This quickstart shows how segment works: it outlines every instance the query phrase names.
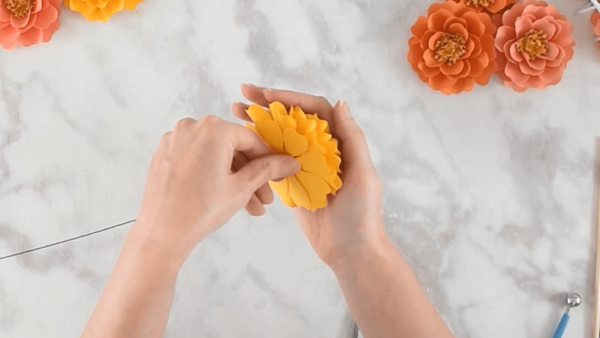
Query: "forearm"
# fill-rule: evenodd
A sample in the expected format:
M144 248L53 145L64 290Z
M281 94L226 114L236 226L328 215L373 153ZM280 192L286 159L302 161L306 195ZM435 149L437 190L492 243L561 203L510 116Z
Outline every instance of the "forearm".
M102 295L81 337L91 338L109 337L113 338L126 337L163 337L173 297L177 274L180 262L172 259L169 254L135 236L132 229L126 240L119 258Z
M436 337L440 338L453 337L422 289L409 267L394 247L383 235L380 244L366 248L350 261L341 263L332 267L341 287L350 309L364 337L369 338L391 337L422 338Z

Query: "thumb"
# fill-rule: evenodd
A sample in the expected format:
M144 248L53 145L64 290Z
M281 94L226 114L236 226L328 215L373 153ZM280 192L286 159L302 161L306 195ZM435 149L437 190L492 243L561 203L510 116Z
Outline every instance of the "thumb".
M253 193L269 181L280 179L293 175L300 169L300 164L292 157L284 155L269 155L252 161L247 164L234 175L239 185L244 192L249 194Z
M372 167L372 162L370 156L366 140L365 134L352 117L348 107L344 100L341 100L335 105L333 113L335 130L337 136L341 142L341 150L344 161L350 166L370 164Z

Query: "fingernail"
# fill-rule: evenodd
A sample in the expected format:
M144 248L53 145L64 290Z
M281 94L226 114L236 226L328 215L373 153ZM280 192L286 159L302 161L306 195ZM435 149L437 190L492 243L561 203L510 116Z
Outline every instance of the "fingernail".
M282 174L286 177L293 175L299 171L300 167L300 166L298 162L293 158L288 158L282 165Z
M270 94L274 92L272 89L266 89L262 91L264 92L262 93L269 94Z
M348 107L344 99L340 99L339 104L341 109L345 116L350 117L351 117Z
M245 83L242 85L246 86L251 87L256 87L256 86L250 83Z

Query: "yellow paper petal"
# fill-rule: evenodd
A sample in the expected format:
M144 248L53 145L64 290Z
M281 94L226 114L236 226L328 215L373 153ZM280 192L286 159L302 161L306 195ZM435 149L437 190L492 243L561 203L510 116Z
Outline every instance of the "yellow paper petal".
M273 148L273 150L282 153L284 152L283 141L283 134L276 121L268 120L256 121L255 127L257 131L263 140Z
M329 133L328 129L328 125L327 121L323 120L317 120L317 129L323 132L325 132Z
M310 141L308 146L307 151L321 153L321 154L325 154L327 151L322 145L315 141Z
M124 0L119 1L115 0L114 0L107 2L106 6L102 9L102 12L105 16L105 20L107 20L115 13L123 10L124 8Z
M335 155L331 156L328 156L326 161L329 167L330 168L336 170L334 171L338 171L341 163L341 159L339 156Z
M143 1L144 0L125 0L124 6L129 10L134 10L139 3Z
M289 128L284 130L283 134L284 146L285 150L289 155L294 156L298 156L302 154L307 150L308 146L308 140L303 136L297 133L294 129Z
M339 190L341 188L343 184L341 178L337 175L333 178L333 182L335 191Z
M298 157L297 159L301 166L302 170L316 175L323 178L331 175L332 170L333 169L329 167L324 155L319 153L313 152L307 152Z
M65 2L66 6L74 11L81 13L84 16L91 14L94 10L95 9L87 5L84 1L80 0L70 0L69 3Z
M328 133L323 133L319 135L318 136L318 141L321 142L325 142L331 139L332 137L332 135L331 134L327 132Z
M293 201L297 206L301 206L305 208L310 210L310 200L307 193L298 181L295 176L292 176L286 179L289 181L289 193Z
M290 110L290 114L288 114L298 121L301 120L306 120L306 116L300 107L296 106L292 106Z
M327 202L327 196L331 191L331 190L327 183L321 178L314 174L303 171L301 171L296 174L297 179L307 192L311 205L310 210L314 211L315 210L326 206Z
M328 141L327 142L331 143L330 147L333 149L335 154L337 155L341 155L341 151L340 153L338 146L338 141L335 139L333 138Z
M268 120L272 120L271 116L265 109L260 106L256 105L251 105L246 111L246 112L249 116L255 123L259 121Z
M331 175L324 177L324 181L330 186L332 194L336 194L334 193L341 188L342 184L342 182L340 178L337 174L338 173L333 172Z
M284 204L285 204L291 207L295 207L296 205L293 201L289 193L289 183L287 179L283 179L283 180L279 182L275 182L271 181L269 183L270 186L280 198Z
M313 131L303 132L299 132L307 137L309 141L318 142L318 135L316 130L311 130ZM312 122L314 122L313 120Z
M286 116L288 116L287 111L285 107L282 103L278 102L274 102L269 104L269 109L272 116L275 121L279 121L281 117Z
M125 4L125 0L65 0L63 4L74 11L81 13L88 21L99 21L106 22L115 13L123 10ZM141 0L131 0L139 2Z
M98 21L107 22L110 17L110 15L105 14L100 8L96 8L93 12L89 14L86 18L89 21Z
M258 134L258 133L254 125L247 123L245 126L246 128L251 130Z
M339 153L339 151L337 147L337 141L334 139L330 139L330 140L326 142L322 142L321 145L326 149L328 153L338 155Z
M288 128L290 128L294 130L296 130L296 125L297 125L296 121L293 117L286 115L284 116L279 117L278 123L281 129L284 130Z

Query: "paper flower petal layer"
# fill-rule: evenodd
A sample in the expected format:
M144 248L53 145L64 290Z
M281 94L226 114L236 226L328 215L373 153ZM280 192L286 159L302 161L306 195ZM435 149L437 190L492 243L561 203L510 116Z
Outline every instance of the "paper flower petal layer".
M305 114L300 107L294 106L288 111L280 102L270 103L269 110L257 105L250 106L246 111L255 125L247 124L248 128L255 131L274 153L292 156L299 162L301 168L298 173L279 182L269 182L270 186L280 197L283 203L291 207L300 206L312 211L325 207L327 203L327 195L336 193L342 187L342 182L339 176L341 160L337 142L331 135L327 122L312 114Z
M21 45L26 47L43 42L48 42L51 38L53 34L59 27L58 19L60 12L60 0L0 0L0 45L4 48L9 50Z
M494 36L496 28L487 14L478 13L472 8L450 1L441 4L437 3L430 6L428 10L428 17L419 17L411 29L413 35L409 41L409 52L408 59L413 69L422 81L427 82L432 89L440 91L444 94L453 94L472 90L475 83L482 85L487 84L492 74L496 71L494 43Z
M490 14L501 14L519 1L517 0L446 0L448 1L452 1L466 6L474 9L479 12L484 12Z
M573 27L556 8L542 1L526 0L525 3L519 3L514 6L503 15L502 25L498 29L495 44L498 55L497 61L498 71L505 85L512 88L518 92L523 92L531 87L542 89L560 82L567 64L573 58L573 47L575 43L572 33Z
M133 10L142 0L64 0L64 5L72 10L80 13L89 21L100 21L105 22L109 20L112 15L125 9Z

